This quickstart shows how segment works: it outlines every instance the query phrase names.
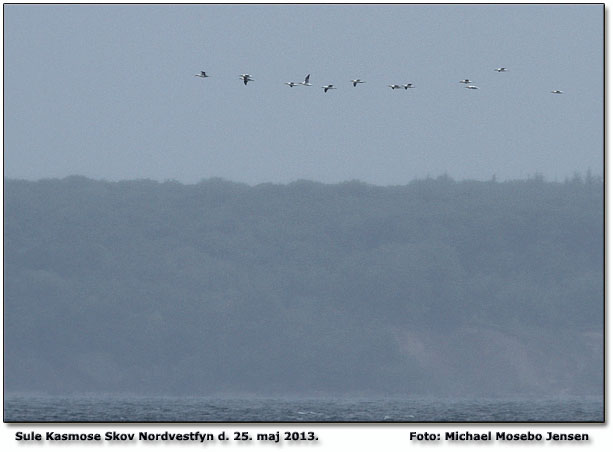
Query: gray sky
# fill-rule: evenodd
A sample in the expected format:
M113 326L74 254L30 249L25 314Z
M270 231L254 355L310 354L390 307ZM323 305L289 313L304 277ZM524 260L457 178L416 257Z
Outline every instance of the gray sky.
M288 182L301 178L330 183L354 179L382 185L407 183L411 180L446 173L457 179L516 179L541 173L549 180L562 180L576 172L603 174L603 7L599 5L279 5L147 5L4 5L5 177L33 179L77 174L109 180L141 178L172 179L190 183L214 176L247 183ZM282 83L302 80L310 72L313 86L290 88ZM386 84L413 82L416 89L392 91ZM249 72L256 80L245 87L237 75ZM481 89L469 90L457 81L468 77ZM331 83L339 88L324 94L320 86ZM211 75L206 80L192 76L202 69ZM348 81L361 77L366 83L354 88ZM505 74L493 71L499 65L510 68ZM566 92L562 95L550 94L552 88Z

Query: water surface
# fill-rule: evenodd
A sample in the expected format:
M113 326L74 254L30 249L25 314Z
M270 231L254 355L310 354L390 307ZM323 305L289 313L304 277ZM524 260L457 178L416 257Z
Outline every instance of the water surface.
M604 422L604 412L602 398L517 399L442 399L426 398L404 399L305 399L249 398L157 397L81 396L77 397L21 396L6 396L4 402L4 422L227 422L566 422Z

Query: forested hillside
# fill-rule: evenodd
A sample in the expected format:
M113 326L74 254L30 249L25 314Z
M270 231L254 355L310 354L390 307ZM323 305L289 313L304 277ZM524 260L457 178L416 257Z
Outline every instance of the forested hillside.
M602 392L603 276L603 181L588 178L558 183L537 178L510 182L457 182L445 177L415 181L404 186L379 187L357 182L330 185L301 181L285 185L243 185L215 179L192 185L144 180L113 183L71 176L62 180L5 181L4 240L4 363L6 393L25 391L58 393L123 392L152 394L361 395L522 395L598 394Z

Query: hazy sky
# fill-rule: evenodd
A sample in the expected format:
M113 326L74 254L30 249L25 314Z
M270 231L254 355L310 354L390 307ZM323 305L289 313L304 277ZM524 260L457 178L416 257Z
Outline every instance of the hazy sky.
M603 173L603 5L175 5L4 5L5 177L34 179L75 174L111 180L140 178L171 179L192 183L213 176L246 183L287 182L302 178L331 183L355 179L377 184L403 184L414 179L446 173L457 179L515 179L541 173L549 180L559 180L590 169L595 174ZM283 82L301 80L310 72L313 86L288 88ZM417 87L411 90L391 90L386 84L411 82ZM480 90L469 90L457 81L469 77ZM255 80L245 87L237 75L249 72ZM331 83L339 88L324 94L320 86ZM192 76L202 69L211 75L206 80ZM349 81L355 77L367 82L354 88ZM493 71L499 65L510 68L505 74ZM551 89L564 90L564 95L550 94Z

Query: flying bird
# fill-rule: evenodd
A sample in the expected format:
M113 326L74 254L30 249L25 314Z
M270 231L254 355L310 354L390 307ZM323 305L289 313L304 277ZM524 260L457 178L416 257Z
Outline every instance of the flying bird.
M461 83L467 84L472 83L472 81L468 79L465 79L460 81L458 82Z
M353 79L355 80L351 80L351 84L352 83L354 87L356 87L358 83L364 83L366 82L359 80L361 79Z
M408 83L403 85L401 86L403 86L405 90L409 88L415 88L412 83Z
M336 88L331 84L321 87L324 89L324 93L326 93L328 90L333 89L338 89Z
M500 72L506 72L507 70L508 69L504 67L501 67L494 69L495 71Z
M310 74L308 74L305 78L303 82L300 82L301 85L308 86L312 86L309 82Z
M200 74L195 74L194 76L200 77L203 78L209 77L209 75L207 75L205 71L201 71Z
M249 81L254 81L254 79L252 79L250 74L242 74L238 77L241 78L243 81L246 86Z
M392 84L390 85L386 85L389 86L392 90L396 89L399 89L403 87L401 86L396 84Z
M289 86L289 87L293 87L298 85L294 82L286 82L285 84Z
M556 94L564 94L564 92L559 90L552 90L551 93Z
M478 89L480 88L474 85L468 85L464 87L467 89Z

